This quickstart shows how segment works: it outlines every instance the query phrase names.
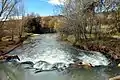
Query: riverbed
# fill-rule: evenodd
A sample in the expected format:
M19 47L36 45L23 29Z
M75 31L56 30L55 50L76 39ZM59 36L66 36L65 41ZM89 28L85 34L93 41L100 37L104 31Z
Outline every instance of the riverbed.
M9 54L17 54L20 58L22 60L18 61L14 61L3 63L0 64L0 80L107 80L111 77L113 77L117 75L120 75L120 68L107 65L110 63L110 60L105 57L105 56L98 52L88 51L84 51L76 48L70 45L65 42L59 40L59 35L57 34L46 34L38 35L40 34L36 34L26 40L21 46L17 48ZM75 60L81 60L84 62L92 64L95 67L87 68L75 68L69 67L69 64L74 63Z

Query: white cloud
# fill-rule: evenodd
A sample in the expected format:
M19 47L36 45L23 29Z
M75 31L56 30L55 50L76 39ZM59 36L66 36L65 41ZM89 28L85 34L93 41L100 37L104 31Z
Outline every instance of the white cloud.
M62 4L66 1L64 0L49 0L48 3L55 5L64 5Z

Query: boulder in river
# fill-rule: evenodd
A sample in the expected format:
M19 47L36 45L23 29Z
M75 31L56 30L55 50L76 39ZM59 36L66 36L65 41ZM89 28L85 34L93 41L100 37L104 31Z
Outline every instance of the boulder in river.
M52 65L51 67L51 64L45 61L41 61L41 60L37 62L36 62L33 67L38 69L41 70L47 70L51 69Z
M58 62L60 63L54 63L52 66L53 71L54 69L59 71L60 69L61 71L67 68L67 65L64 63Z
M84 61L77 61L69 65L71 68L82 68L89 69L94 66L91 65L93 64L82 62Z
M10 61L16 59L20 61L20 58L16 55L2 55L4 56L0 56L0 61Z
M21 62L20 65L24 67L22 68L28 69L33 68L34 64L34 63L30 61L25 61L27 62Z

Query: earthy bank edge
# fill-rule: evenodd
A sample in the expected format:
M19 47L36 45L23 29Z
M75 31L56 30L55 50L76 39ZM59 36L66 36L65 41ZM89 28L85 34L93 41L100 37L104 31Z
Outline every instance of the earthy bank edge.
M120 38L119 37L115 38L113 37L107 37L100 39L93 39L95 38L90 39L82 40L77 41L75 37L73 36L75 35L69 35L61 34L63 35L59 34L61 35L59 36L62 41L65 41L69 43L67 44L70 44L79 49L89 51L95 51L100 52L106 56L108 58L112 60L117 64L119 64L120 62Z
M1 42L1 43L6 45L2 45L0 46L4 49L0 49L0 56L1 56L5 55L9 53L21 45L22 45L25 40L30 36L32 35L25 35L27 36L23 37L19 40L13 41Z
M93 42L95 41L89 41L86 43L81 43L78 45L73 45L73 46L78 48L82 50L93 51L101 52L103 54L108 58L115 62L115 64L119 64L120 62L120 40L115 39L117 40L115 41L111 40L112 42L112 44L108 43L104 44L105 45L98 43Z

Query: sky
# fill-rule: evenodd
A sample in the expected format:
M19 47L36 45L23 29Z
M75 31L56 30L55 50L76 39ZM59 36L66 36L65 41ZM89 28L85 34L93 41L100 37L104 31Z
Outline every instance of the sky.
M45 16L54 15L57 13L56 7L57 5L61 5L64 0L59 0L61 1L57 0L24 0L25 9L26 13L33 13L31 12L37 13L41 16Z

